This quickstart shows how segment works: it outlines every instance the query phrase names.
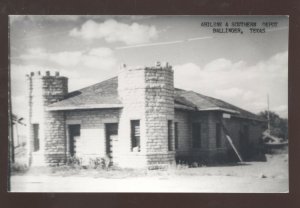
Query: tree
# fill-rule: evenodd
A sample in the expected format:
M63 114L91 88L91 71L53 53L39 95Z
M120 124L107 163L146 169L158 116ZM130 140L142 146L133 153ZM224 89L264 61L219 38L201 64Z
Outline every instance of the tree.
M279 115L272 111L269 111L270 124L271 134L272 135L285 139L288 139L288 120L280 117ZM268 118L268 111L266 110L261 112L258 115L267 120Z

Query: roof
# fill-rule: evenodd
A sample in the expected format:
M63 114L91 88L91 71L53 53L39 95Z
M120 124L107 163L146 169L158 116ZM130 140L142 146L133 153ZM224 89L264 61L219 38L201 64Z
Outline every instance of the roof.
M111 108L122 107L120 99L119 101L117 87L118 89L118 80L116 76L112 78L104 81L69 93L67 95L63 100L59 101L48 106L48 110L66 110L79 109L100 108Z
M235 115L237 117L259 120L263 120L261 117L255 114L245 110L226 102L222 100L207 96L197 93L193 91L188 91L180 89L175 88L175 103L180 103L181 105L192 106L197 110L200 111L221 111L231 113Z
M122 103L118 95L118 80L117 76L112 78L104 81L69 93L67 95L63 100L59 101L48 106L48 110L66 110L85 109L108 108L122 108ZM200 94L192 91L188 91L181 89L175 88L175 108L180 109L199 111L221 111L231 113L235 116L245 118L259 120L263 120L257 115L240 108L221 100Z

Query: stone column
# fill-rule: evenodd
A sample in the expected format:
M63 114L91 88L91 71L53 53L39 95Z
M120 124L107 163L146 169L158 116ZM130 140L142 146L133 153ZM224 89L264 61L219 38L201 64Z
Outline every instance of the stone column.
M118 77L118 90L120 98L122 101L123 107L120 118L119 129L119 140L123 149L120 153L120 160L113 160L118 162L120 166L136 167L150 167L166 165L175 161L174 142L174 100L173 71L171 67L167 64L163 66L158 62L155 67L142 67L130 68L124 67L122 68ZM140 120L140 147L139 151L133 151L131 148L131 132L130 121L133 120ZM170 150L168 147L168 123L169 119L171 123L171 137Z
M145 67L145 108L147 148L147 158L148 166L154 168L166 165L175 162L175 153L174 130L174 73L171 66L168 65L168 63L163 66L159 62L153 67ZM169 141L168 122L170 122L171 132Z
M65 129L65 125L64 112L60 111L55 112L47 111L47 107L48 105L64 98L68 91L68 78L60 76L58 72L54 75L51 76L48 70L43 76L40 72L35 73L33 72L28 76L29 96L29 107L28 111L29 115L28 123L30 146L30 150L32 157L32 165L35 166L53 165L59 162L64 162L66 158ZM33 130L33 126L34 124L38 125L39 136L39 150L34 152Z

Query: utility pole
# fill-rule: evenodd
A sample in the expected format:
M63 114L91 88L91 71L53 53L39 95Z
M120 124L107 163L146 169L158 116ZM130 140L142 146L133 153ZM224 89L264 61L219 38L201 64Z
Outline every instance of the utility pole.
M269 102L269 94L267 94L267 103L268 107L267 105L268 110L267 111L268 125L268 133L271 134L270 121L270 117Z

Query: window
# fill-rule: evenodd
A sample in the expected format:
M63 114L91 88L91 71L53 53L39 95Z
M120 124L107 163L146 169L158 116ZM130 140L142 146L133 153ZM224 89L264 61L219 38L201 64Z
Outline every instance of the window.
M131 120L131 139L132 151L140 151L140 120Z
M168 120L168 151L172 151L172 120Z
M220 123L216 123L216 147L219 148L221 147L221 137L222 139L221 135L222 137L221 132L221 124Z
M175 122L174 125L174 129L175 133L174 131L175 135L174 134L175 137L175 149L178 149L178 122Z
M33 150L34 152L39 151L40 147L39 136L39 124L34 124L32 125L33 131Z
M201 124L199 123L193 123L192 126L192 142L194 143L192 143L194 148L201 148Z

